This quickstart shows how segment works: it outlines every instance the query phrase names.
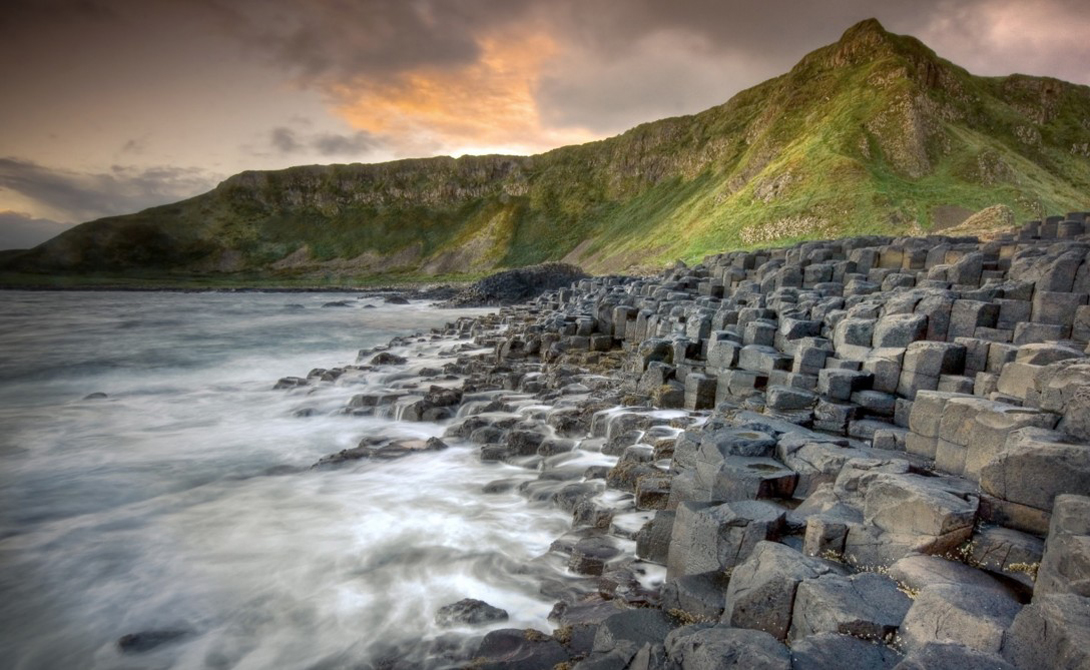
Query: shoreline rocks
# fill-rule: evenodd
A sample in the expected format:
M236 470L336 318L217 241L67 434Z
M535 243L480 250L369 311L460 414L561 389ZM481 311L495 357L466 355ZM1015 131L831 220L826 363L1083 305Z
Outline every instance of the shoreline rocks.
M577 579L565 588L541 587L557 597L555 632L493 630L463 663L487 667L655 668L720 667L733 657L751 667L790 668L897 667L1087 668L1087 656L1076 641L1090 639L1090 524L1090 433L1086 410L1090 394L1090 237L1041 238L1056 226L1027 225L1019 232L984 243L968 237L864 237L710 256L694 267L677 266L657 277L590 277L485 317L460 319L439 332L393 341L390 349L431 341L447 342L450 361L389 398L362 398L347 409L445 425L444 441L477 448L482 461L504 461L537 473L517 489L530 500L547 501L572 514L572 528L551 549ZM307 385L339 382L322 376L281 380L280 388L301 394Z

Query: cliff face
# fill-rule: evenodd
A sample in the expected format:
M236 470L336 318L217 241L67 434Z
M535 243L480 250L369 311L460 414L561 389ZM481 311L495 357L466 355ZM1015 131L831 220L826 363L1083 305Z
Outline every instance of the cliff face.
M44 272L251 271L274 273L431 273L474 272L565 258L597 271L656 266L676 257L697 258L711 251L849 234L916 232L951 223L949 212L969 212L1000 203L1021 218L1086 207L1090 196L1090 87L1022 75L999 78L979 78L938 57L917 39L890 34L870 19L850 28L840 41L809 54L791 70L702 113L643 124L617 137L529 157L493 156L404 160L384 164L311 166L235 175L208 193L183 202L84 224L7 262L7 269Z

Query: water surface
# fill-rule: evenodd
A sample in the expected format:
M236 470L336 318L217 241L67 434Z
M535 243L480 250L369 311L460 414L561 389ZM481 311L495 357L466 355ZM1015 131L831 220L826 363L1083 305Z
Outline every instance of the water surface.
M398 386L397 376L372 375L292 392L271 390L277 378L355 362L356 351L475 312L438 310L424 303L396 306L372 299L326 294L211 294L68 292L4 292L0 294L0 658L11 668L358 668L382 649L441 635L432 621L436 608L464 597L481 598L512 613L508 626L546 628L550 600L540 595L540 556L568 526L568 518L556 510L529 504L515 493L481 494L482 485L497 478L531 476L510 466L480 463L468 444L385 463L356 463L332 472L308 469L320 457L354 446L364 436L425 437L442 434L443 426L344 415L339 411L356 392ZM152 630L180 636L143 653L121 653L116 642L122 635ZM411 352L410 366L441 366L450 341L424 343ZM344 299L348 307L322 307Z

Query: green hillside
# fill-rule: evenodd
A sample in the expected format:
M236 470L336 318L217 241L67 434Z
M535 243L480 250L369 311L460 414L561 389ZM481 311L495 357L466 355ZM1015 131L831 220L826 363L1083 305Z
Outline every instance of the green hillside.
M1090 88L1038 76L978 77L942 59L915 38L887 33L876 20L850 27L840 41L809 54L789 72L736 95L726 103L698 114L646 123L613 138L527 157L503 156L416 159L377 164L310 166L235 175L208 193L178 203L83 224L34 249L0 260L7 272L130 274L195 274L274 277L452 275L564 259L596 272L655 267L677 258L696 259L709 252L855 234L921 232L954 224L971 212L996 204L1008 205L1020 219L1086 208L1090 200Z

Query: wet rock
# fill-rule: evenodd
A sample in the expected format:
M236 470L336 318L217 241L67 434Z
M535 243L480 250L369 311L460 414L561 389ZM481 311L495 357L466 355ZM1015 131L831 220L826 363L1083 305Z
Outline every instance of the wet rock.
M442 607L436 612L435 619L437 625L446 627L464 624L475 625L507 620L509 616L507 611L493 606L481 600L467 598L460 601Z
M298 377L285 377L278 380L272 390L283 390L296 388L308 385L308 383L306 379Z
M437 438L433 437L426 440L407 439L397 440L388 440L369 438L364 438L356 448L345 450L329 456L323 457L312 468L329 468L338 466L348 462L362 459L387 460L392 460L418 453L442 450L448 448L445 442Z
M100 400L107 399L108 395L102 392L94 392L83 397L84 401L96 400Z
M403 365L407 363L407 359L401 356L396 355L389 352L382 352L372 357L369 364L376 365Z
M531 629L503 629L489 632L480 643L474 658L469 665L480 670L552 670L557 664L569 661L569 655L562 645L550 635Z
M604 537L589 537L579 540L573 547L568 565L569 569L576 574L591 575L602 575L607 562L621 554L620 550L616 547L612 541Z

